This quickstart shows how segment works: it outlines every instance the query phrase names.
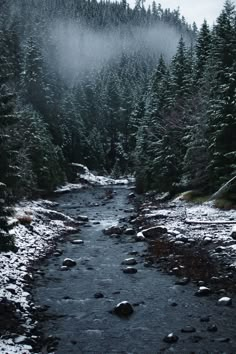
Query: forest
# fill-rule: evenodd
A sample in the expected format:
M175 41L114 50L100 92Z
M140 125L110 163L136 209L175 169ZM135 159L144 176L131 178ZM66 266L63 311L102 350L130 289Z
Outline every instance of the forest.
M138 0L132 10L126 1L116 2L89 0L0 0L0 39L0 189L1 239L5 241L8 227L5 216L10 212L6 205L22 198L53 191L56 187L71 179L71 162L81 163L98 172L115 176L134 174L136 178L136 185L139 192L150 190L174 192L191 189L200 189L206 193L213 192L236 174L236 11L232 2L226 1L223 9L212 28L205 21L199 29L194 22L190 26L177 10L164 9L154 1L152 7L144 8L144 1Z

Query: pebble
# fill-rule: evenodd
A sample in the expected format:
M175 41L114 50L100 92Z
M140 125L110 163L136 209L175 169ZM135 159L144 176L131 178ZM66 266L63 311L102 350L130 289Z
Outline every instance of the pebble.
M225 342L229 342L230 340L230 338L226 338L222 337L223 338L216 338L215 341L224 343Z
M69 268L68 266L61 266L60 270L62 271L66 271L70 269Z
M134 311L132 305L127 301L123 301L119 303L118 303L113 310L113 313L119 316L125 316L123 317L130 316Z
M65 258L63 262L63 266L72 267L76 265L77 264L76 261L72 260L74 259L69 258Z
M79 215L75 218L79 221L86 222L90 221L89 220L89 218L87 216Z
M137 269L132 267L127 267L123 269L123 273L129 274L133 274L137 273Z
M215 324L211 324L213 325L208 326L207 331L212 332L217 332L218 330L217 326Z
M136 265L137 263L136 259L132 258L129 258L125 259L122 263L122 264L127 265Z
M218 300L218 305L223 306L228 306L232 305L232 299L228 297L223 297Z
M135 238L136 242L141 242L145 241L145 236L141 233L143 232L139 232L136 236Z
M127 228L124 232L124 234L129 235L134 235L135 234L135 230L132 228Z
M207 295L211 294L211 292L210 288L204 286L200 286L198 290L195 294L195 296L200 296L198 297L205 296L209 296Z
M74 239L76 240L73 240L72 239L71 244L79 245L77 244L82 244L85 242L83 240L79 239Z
M204 245L206 245L212 242L212 238L209 237L205 237L203 241Z
M181 329L182 334L183 333L192 333L196 332L196 329L194 327L190 326L187 326Z
M177 342L179 338L178 337L178 336L173 333L171 333L169 334L163 338L163 341L170 344L175 343Z

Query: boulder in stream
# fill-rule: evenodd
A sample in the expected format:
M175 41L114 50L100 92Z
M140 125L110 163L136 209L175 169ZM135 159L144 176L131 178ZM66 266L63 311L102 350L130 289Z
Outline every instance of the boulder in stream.
M123 228L118 226L112 226L108 228L103 230L103 233L106 235L113 235L111 234L121 235L123 232Z
M72 267L73 267L77 264L76 261L72 260L74 259L69 258L65 258L63 262L63 266Z
M136 259L134 258L129 258L125 259L122 263L122 264L132 266L132 265L136 265L137 263Z
M129 274L133 274L137 273L137 269L132 267L127 267L123 269L123 273Z
M113 310L113 313L119 316L126 317L131 315L134 311L132 305L127 301L122 301L115 306Z
M218 300L218 305L223 306L228 306L232 305L232 299L228 297L223 297Z
M75 239L70 241L72 242L70 243L77 245L82 244L85 242L83 240L79 239Z
M236 239L236 225L235 224L232 228L230 237L231 236L235 241Z
M89 220L88 216L80 215L79 215L75 218L79 221L84 222L88 222Z

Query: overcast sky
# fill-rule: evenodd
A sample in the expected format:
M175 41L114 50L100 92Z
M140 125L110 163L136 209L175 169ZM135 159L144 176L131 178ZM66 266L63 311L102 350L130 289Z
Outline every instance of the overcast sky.
M213 24L223 8L225 0L192 0L194 1L188 0L156 0L157 5L159 2L163 8L178 9L176 8L180 7L181 16L182 15L186 18L187 22L192 23L195 21L199 27L203 23L204 17L211 26ZM153 0L146 0L145 6L151 5ZM135 3L135 0L128 0L132 8ZM236 0L232 1L236 4Z

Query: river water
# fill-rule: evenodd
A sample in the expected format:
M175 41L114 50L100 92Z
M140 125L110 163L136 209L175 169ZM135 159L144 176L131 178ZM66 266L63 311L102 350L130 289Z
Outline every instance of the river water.
M200 298L193 295L198 288L191 284L185 286L175 285L176 277L164 274L161 270L154 267L144 267L144 256L146 252L146 243L135 242L133 236L123 235L119 238L113 238L103 234L101 229L118 223L120 219L130 215L129 210L132 206L127 198L130 191L127 187L113 187L115 193L113 199L105 200L105 188L98 187L62 195L57 198L59 205L57 209L73 217L80 215L85 215L89 217L89 223L81 227L81 233L72 236L83 240L85 244L75 245L69 241L58 245L63 251L63 255L59 257L52 257L43 263L41 268L43 275L38 278L34 291L34 298L37 305L48 306L48 320L41 323L44 334L60 338L55 354L118 354L199 353L219 353L236 354L236 336L235 307L221 307L217 305L218 294ZM128 318L121 318L109 312L121 301L128 301L134 305L134 313ZM136 274L123 274L121 262L128 257L134 257L138 261ZM72 258L78 263L68 271L59 270L65 257ZM163 338L173 331L180 339L175 343L171 344L163 343ZM181 332L187 326L193 326L196 332L188 333ZM211 325L216 325L216 331L208 331ZM104 294L101 299L94 296L98 292ZM203 321L207 315L210 321ZM136 251L136 256L129 255Z

